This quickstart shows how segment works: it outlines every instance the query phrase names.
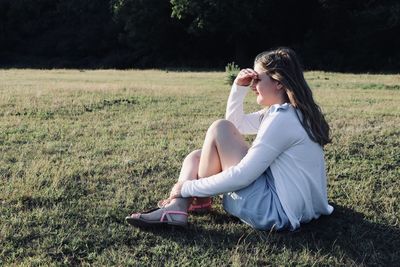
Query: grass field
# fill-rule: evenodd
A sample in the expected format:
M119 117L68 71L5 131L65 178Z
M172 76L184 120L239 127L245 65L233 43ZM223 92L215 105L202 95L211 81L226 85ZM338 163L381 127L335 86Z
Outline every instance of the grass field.
M255 231L224 212L218 199L211 214L190 217L190 229L186 231L144 231L126 225L123 218L130 213L154 207L158 200L166 197L179 172L181 162L190 151L200 148L208 126L215 120L223 117L229 88L224 82L224 72L117 71L113 70L84 71L74 70L12 70L0 70L0 265L117 265L121 266L164 265L192 266L317 265L398 265L400 261L400 170L400 75L362 75L316 72L307 72L306 77L331 126L333 141L326 149L329 202L336 208L333 214L302 226L299 231L275 233ZM249 94L246 100L246 111L256 110L255 97Z

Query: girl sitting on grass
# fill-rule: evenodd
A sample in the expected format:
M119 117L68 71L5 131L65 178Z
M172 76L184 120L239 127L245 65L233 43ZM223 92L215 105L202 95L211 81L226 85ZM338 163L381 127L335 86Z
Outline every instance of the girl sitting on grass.
M208 129L202 149L191 152L184 160L178 181L172 188L169 198L159 202L159 208L143 213L134 213L126 218L128 223L138 226L170 225L187 226L187 211L210 207L211 203L210 197L223 194L223 206L226 211L252 227L261 230L280 230L287 229L294 230L304 223L323 215L331 214L334 208L327 203L327 184L323 146L330 142L328 125L319 107L314 101L311 90L304 78L303 71L294 51L288 48L280 48L258 54L254 62L254 69L249 68L241 70L235 80L228 99L225 120L221 119L213 123ZM243 101L250 88L256 94L258 104L269 108L248 114L243 113ZM246 143L242 135L257 134L251 146ZM191 203L194 198L198 203Z

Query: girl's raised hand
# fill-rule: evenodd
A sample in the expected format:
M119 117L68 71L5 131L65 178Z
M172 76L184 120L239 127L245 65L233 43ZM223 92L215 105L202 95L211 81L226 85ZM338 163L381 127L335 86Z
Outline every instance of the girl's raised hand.
M258 73L253 70L254 69L248 68L246 69L242 69L237 76L234 82L238 85L243 86L248 86L250 85L252 80L257 78L258 77Z

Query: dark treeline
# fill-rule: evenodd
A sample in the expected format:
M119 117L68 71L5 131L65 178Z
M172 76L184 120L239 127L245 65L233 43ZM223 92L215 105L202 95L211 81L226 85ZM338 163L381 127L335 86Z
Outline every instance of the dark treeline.
M0 67L126 68L221 68L233 60L242 67L251 66L253 58L257 53L276 46L288 46L294 48L303 60L307 69L342 71L386 71L399 72L400 65L400 2L396 0L260 0L248 1L226 0L18 0L0 0Z

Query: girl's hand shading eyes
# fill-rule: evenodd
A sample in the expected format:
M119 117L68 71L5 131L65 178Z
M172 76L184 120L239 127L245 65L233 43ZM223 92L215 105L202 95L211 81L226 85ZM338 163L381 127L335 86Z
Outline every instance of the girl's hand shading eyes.
M253 79L258 79L258 73L253 70L253 69L248 68L246 69L242 69L237 76L235 80L235 82L237 85L244 86L249 86L252 82Z

